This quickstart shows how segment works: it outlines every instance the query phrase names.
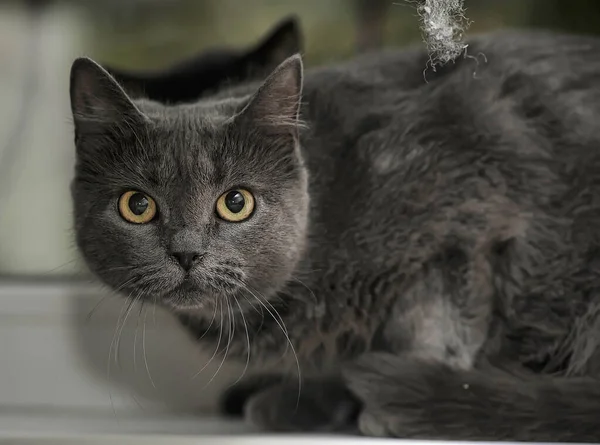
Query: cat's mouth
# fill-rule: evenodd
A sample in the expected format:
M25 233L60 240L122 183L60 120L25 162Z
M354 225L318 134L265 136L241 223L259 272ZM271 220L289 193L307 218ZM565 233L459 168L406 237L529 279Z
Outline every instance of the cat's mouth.
M206 305L208 300L214 297L206 286L191 277L186 276L176 287L162 296L162 299L165 304L175 309L199 309Z
M244 274L240 268L234 268L219 264L215 266L202 268L195 268L187 272L180 268L168 263L162 267L155 269L142 269L143 275L140 271L139 276L147 275L147 279L143 286L138 286L134 279L130 276L119 277L120 279L111 283L110 276L105 277L107 283L116 288L124 295L144 295L145 299L173 311L204 310L212 311L226 299L233 296L239 296L246 287Z
M238 288L230 283L186 275L176 287L162 296L163 303L176 310L197 310L207 307L213 307L216 300L226 297Z

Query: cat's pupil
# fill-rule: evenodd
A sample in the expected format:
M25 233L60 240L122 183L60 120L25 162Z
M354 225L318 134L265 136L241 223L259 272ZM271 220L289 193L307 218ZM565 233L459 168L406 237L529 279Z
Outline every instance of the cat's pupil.
M149 203L147 198L144 194L140 193L135 193L130 197L128 205L132 213L136 215L141 215L148 209Z
M245 199L242 193L238 191L231 191L226 195L225 200L226 207L233 213L238 213L242 211L245 205Z

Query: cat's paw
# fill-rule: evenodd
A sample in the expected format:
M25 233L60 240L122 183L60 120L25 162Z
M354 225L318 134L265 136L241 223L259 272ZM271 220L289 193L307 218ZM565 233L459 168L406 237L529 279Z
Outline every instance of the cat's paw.
M367 408L379 406L384 400L388 399L391 395L388 391L394 392L398 390L398 378L407 365L407 361L403 358L391 354L378 352L364 354L351 362L344 365L342 369L342 377L349 390L363 402Z
M383 353L368 353L342 368L342 376L348 388L363 403L363 409L358 422L361 433L369 436L426 439L462 440L466 438L478 437L481 433L481 427L473 419L480 418L490 407L485 401L485 396L488 392L487 385L492 384L483 374L474 370L460 370L443 363L419 360L413 357L395 355ZM494 415L488 412L487 417Z
M392 390L387 379L397 371L397 367L401 365L402 360L393 355L382 353L370 353L363 355L357 359L345 365L342 370L343 379L349 389L362 403L363 408L358 418L357 427L361 435L372 437L398 437L398 434L393 432L393 425L386 421L386 417L381 409L385 403L387 390Z
M282 382L281 376L267 374L248 377L229 388L223 393L220 399L220 410L221 414L231 417L242 417L244 414L245 407L248 402L254 395L259 393L270 387L278 384Z
M359 416L358 421L358 429L361 435L372 437L393 437L395 436L389 428L388 423L380 416L365 409Z
M356 421L359 408L359 404L341 384L328 382L306 383L300 388L293 383L276 385L252 396L246 405L244 410L245 418L250 424L263 430L283 432L347 432L356 431Z

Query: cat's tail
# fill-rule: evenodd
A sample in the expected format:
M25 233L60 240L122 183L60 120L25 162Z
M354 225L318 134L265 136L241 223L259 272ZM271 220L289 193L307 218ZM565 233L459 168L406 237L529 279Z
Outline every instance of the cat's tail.
M554 378L547 376L521 376L502 371L457 370L441 364L417 363L386 354L368 354L346 369L344 376L350 389L364 404L364 413L359 424L362 432L369 435L433 439L494 441L499 440L548 442L577 442L581 443L600 442L600 380L589 378Z

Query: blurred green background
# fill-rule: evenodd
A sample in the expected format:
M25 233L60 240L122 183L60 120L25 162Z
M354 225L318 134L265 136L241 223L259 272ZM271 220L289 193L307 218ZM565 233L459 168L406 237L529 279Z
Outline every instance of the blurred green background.
M90 52L106 61L126 67L158 67L212 45L245 45L258 38L282 16L293 13L299 16L305 33L307 62L313 64L349 57L357 51L369 47L400 45L419 40L420 36L414 2L386 0L148 0L127 1L111 0L102 2L72 3L85 10L90 22ZM543 27L589 33L600 33L600 3L590 1L538 0L466 0L467 14L472 23L470 34L505 27Z
M212 45L245 45L257 39L282 16L293 13L299 17L306 36L306 63L317 64L352 56L356 51L381 46L403 45L421 39L415 5L417 1L391 0L151 0L126 1L112 0L104 2L89 2L86 9L91 23L90 36L93 42L90 51L99 58L126 67L158 67ZM473 22L469 34L509 27L538 27L586 33L600 33L600 2L580 0L466 0L467 17Z
M68 188L73 164L72 126L68 104L68 72L74 56L86 55L121 68L159 68L207 48L224 45L247 46L254 43L281 18L293 12L299 17L305 38L305 59L308 66L349 58L358 52L383 46L400 46L421 40L414 2L386 0L75 0L67 1L0 1L0 160L0 277L45 277L78 273L82 269L72 242L70 197ZM466 0L467 16L472 22L469 34L510 27L528 28L538 27L586 33L600 33L600 2L577 0Z

